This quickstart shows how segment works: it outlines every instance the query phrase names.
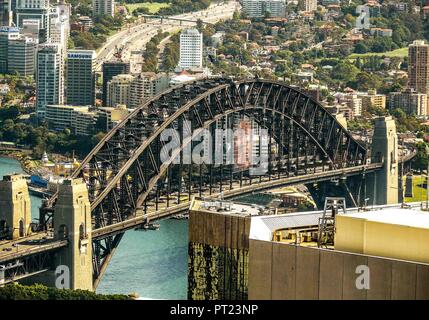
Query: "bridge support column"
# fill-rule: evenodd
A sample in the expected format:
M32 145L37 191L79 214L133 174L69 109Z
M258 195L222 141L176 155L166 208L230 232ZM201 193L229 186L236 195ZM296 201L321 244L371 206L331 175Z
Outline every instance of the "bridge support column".
M371 161L374 163L382 161L384 162L383 167L372 175L368 180L367 196L370 198L369 202L375 205L394 204L398 203L398 147L396 127L394 120L390 117L381 117L376 119L371 149Z
M4 176L2 181L0 181L0 237L5 237L9 239L15 239L29 235L31 232L30 228L31 218L31 209L30 200L27 183L23 176L18 174L13 174Z
M92 242L91 233L91 211L86 184L80 179L69 179L64 181L59 187L59 193L54 215L54 229L56 239L68 239L70 244L60 252L57 257L56 266L63 265L68 266L70 277L70 289L78 289L93 290Z

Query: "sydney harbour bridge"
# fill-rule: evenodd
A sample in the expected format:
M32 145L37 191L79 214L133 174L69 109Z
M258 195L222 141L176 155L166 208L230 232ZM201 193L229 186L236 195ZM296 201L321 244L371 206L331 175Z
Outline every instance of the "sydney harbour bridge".
M49 199L45 200L41 209L38 230L31 235L50 234L42 244L24 246L19 253L13 251L0 253L0 265L5 265L6 282L39 274L55 269L55 264L64 263L76 269L75 274L82 273L82 266L76 266L76 254L88 254L92 264L84 270L91 273L91 285L80 285L86 280L76 280L71 288L96 288L125 231L155 220L168 217L188 209L192 197L197 196L207 199L230 198L287 185L306 184L316 203L322 203L324 196L341 195L353 206L359 206L370 197L378 204L388 203L386 189L399 189L396 171L396 186L389 186L387 181L393 165L399 172L400 159L396 159L386 142L386 151L371 152L352 136L322 105L303 93L281 82L258 79L235 80L220 78L213 78L173 87L149 100L113 128L86 157L70 178L86 186L76 199L73 195L73 185L62 189ZM242 119L251 119L268 133L267 157L261 172L252 172L252 166L238 166L232 162L210 163L195 163L186 161L186 153L200 143L198 136L205 132L215 133L216 129L232 129ZM225 147L218 148L219 142L205 145L204 152L215 158ZM380 180L375 188L367 188L368 180L374 181L377 176ZM10 240L11 245L25 243L26 237ZM67 220L66 214L75 214L79 221ZM174 134L165 139L164 133L170 129ZM168 158L164 152L169 145ZM376 192L383 193L377 199Z

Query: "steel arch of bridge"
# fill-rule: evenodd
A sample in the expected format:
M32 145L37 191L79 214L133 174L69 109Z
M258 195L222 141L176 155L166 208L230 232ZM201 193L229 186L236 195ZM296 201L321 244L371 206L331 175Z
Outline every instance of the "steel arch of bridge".
M269 152L267 172L263 177L269 180L322 172L364 166L367 154L365 148L356 141L352 137L324 107L303 93L280 82L257 79L235 81L215 78L174 87L151 99L131 113L105 136L84 160L81 165L73 174L73 178L82 177L87 183L93 219L93 231L118 224L140 215L147 216L150 211L159 210L161 206L177 205L184 201L189 201L192 195L210 195L246 185L262 181L262 177L252 177L247 170L239 170L230 164L217 166L212 164L192 165L183 163L183 148L193 143L190 138L183 135L184 130L195 134L206 128L213 132L216 125L226 129L234 126L234 119L252 118L262 127L268 129L269 136L268 149L272 150L273 144L277 146L277 152ZM94 252L94 279L97 284L124 232L120 232L114 235L99 236L93 240ZM168 128L178 129L177 147L172 154L180 156L180 164L172 164L171 160L163 163L160 158L160 153L166 142L160 141L161 133ZM54 209L56 195L47 204Z

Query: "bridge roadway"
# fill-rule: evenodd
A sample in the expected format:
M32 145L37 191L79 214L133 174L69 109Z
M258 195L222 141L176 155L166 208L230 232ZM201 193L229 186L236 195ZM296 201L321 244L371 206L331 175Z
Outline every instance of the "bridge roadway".
M369 172L379 169L384 165L381 163L375 163L373 164L357 166L348 168L344 168L328 171L324 171L291 177L275 178L263 177L261 182L246 185L240 187L237 181L234 182L231 190L222 190L222 194L224 198L231 198L259 191L291 185L313 183L320 181L325 181L331 179L339 178L343 176L351 176L360 174L364 171ZM185 201L179 204L167 207L164 200L164 205L158 203L158 208L149 208L146 214L143 214L143 209L135 215L136 217L111 225L93 230L92 233L92 239L103 238L107 236L116 234L136 227L146 222L166 218L172 215L185 211L189 208L190 200L186 194ZM216 199L220 197L220 193L214 193L210 195L206 192L200 196L206 199ZM193 196L199 196L197 191ZM172 199L177 201L177 196ZM255 177L255 181L260 179Z
M41 232L35 233L30 236L22 238L15 240L10 240L0 241L0 264L7 261L19 259L27 256L32 255L39 253L58 249L67 245L68 241L66 240L54 240L52 232L48 231L49 232Z

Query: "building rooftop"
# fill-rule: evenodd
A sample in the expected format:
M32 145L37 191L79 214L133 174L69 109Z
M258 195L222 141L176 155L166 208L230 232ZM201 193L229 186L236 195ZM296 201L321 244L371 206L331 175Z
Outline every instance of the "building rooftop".
M354 218L364 219L369 221L390 224L419 228L429 229L429 212L416 208L412 209L398 208L388 208L383 210L365 211L347 214L347 216Z
M422 211L420 202L416 203L407 203L407 208L401 208L401 204L378 206L373 206L367 211L358 210L358 208L347 208L347 215L349 216L387 224L392 224L429 229L429 212ZM294 229L304 229L318 227L319 218L322 217L323 211L314 211L291 213L276 215L269 215L252 217L251 221L250 238L257 240L272 241L274 233L279 230Z
M190 210L197 211L202 211L219 212L217 213L236 215L245 217L252 216L256 216L264 214L268 214L273 213L273 211L263 206L254 204L248 204L235 202L224 200L206 200L194 199L191 204Z

